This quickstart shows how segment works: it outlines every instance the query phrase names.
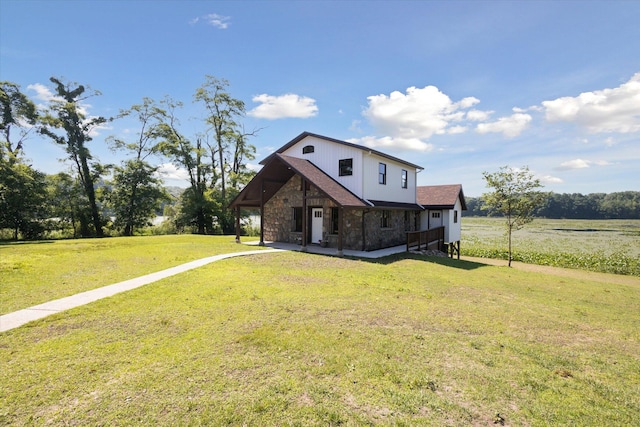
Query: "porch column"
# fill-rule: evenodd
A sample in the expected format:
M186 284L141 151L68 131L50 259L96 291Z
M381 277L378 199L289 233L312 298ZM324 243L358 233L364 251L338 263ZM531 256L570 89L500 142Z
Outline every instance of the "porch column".
M241 243L240 236L241 232L240 225L240 207L236 206L235 212L236 210L235 220L236 242L237 244Z
M344 219L344 209L341 205L338 209L338 247L337 256L342 257L343 255L343 237L344 223L343 225Z
M307 222L308 224L307 217L308 214L307 209L307 204L306 179L303 177L301 177L303 193L302 196L302 243L301 252L307 252L307 236L308 232L307 227Z
M265 246L264 239L264 185L264 180L265 179L261 180L260 195L260 237L259 246Z

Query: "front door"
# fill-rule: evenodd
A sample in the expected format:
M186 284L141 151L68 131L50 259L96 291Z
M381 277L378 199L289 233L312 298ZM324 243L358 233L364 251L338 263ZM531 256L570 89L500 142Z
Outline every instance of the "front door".
M322 240L323 222L323 208L312 208L311 215L311 243L318 244Z

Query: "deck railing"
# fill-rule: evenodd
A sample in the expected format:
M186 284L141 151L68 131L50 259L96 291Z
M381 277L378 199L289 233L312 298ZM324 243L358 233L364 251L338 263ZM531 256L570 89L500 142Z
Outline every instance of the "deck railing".
M432 229L420 231L408 232L406 233L407 243L407 251L414 250L436 250L445 251L444 236L444 226L440 226Z

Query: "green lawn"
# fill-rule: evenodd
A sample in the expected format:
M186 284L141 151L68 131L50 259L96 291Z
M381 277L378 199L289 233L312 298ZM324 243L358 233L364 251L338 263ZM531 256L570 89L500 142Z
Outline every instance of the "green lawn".
M435 425L634 425L640 417L640 280L624 285L563 277L447 259L402 255L374 262L296 253L278 253L223 260L65 313L61 313L0 335L0 425L257 425Z
M158 271L197 259L218 254L248 250L246 246L235 244L235 237L224 236L173 235L168 236L124 237L97 239L64 240L0 244L0 315L41 303Z
M640 276L640 220L584 220L536 219L531 223L513 233L513 252L514 260L532 264L555 266L610 273ZM500 218L463 217L462 222L462 232L461 251L463 255L507 259L507 240L505 235L504 220Z

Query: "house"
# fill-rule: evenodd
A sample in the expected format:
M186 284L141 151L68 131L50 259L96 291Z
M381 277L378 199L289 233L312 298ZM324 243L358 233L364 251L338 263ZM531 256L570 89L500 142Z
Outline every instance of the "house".
M260 209L260 242L271 241L299 243L304 251L310 243L336 247L339 255L346 249L369 251L404 244L407 232L425 229L428 225L423 216L424 208L417 200L417 174L424 169L412 163L363 146L315 134L305 131L259 163L264 166L229 205L236 210L237 242L240 238L240 208Z
M455 251L459 255L461 235L461 215L462 211L467 209L462 187L459 183L454 185L420 186L417 189L417 202L423 206L424 210L421 214L421 223L425 229L431 229L437 227L444 226L444 243L449 246L449 251L452 256Z

